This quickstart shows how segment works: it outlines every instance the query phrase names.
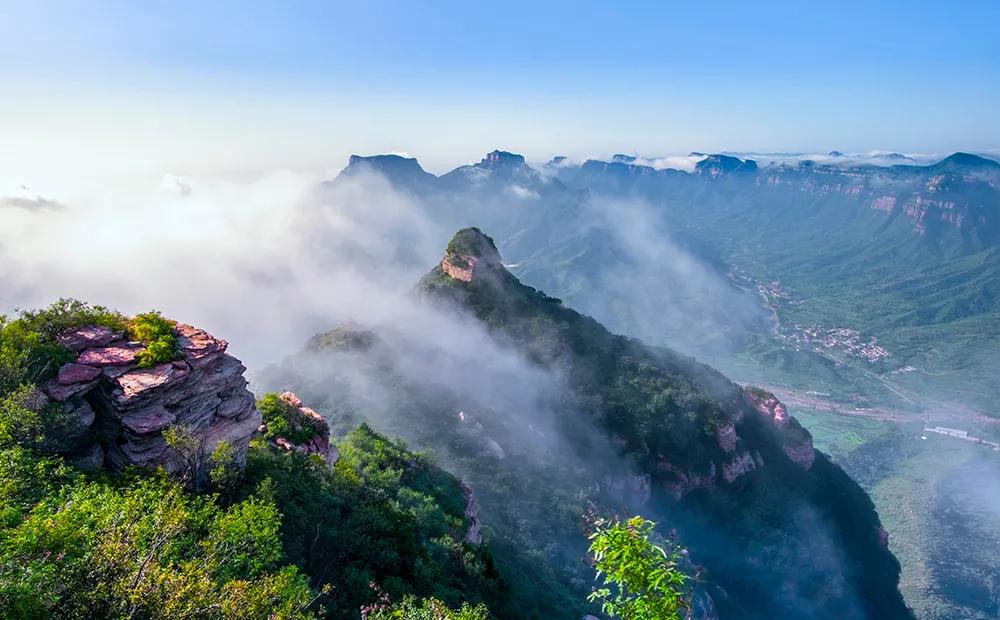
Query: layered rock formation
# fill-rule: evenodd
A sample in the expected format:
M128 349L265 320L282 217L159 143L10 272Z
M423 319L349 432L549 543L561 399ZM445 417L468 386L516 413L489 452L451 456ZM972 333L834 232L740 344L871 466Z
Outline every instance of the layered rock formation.
M304 405L299 397L292 392L287 391L280 394L280 399L289 406L292 419L288 420L296 430L309 430L309 438L300 442L294 442L285 437L279 436L272 439L271 444L277 448L289 452L293 451L305 454L316 454L324 458L331 465L339 461L339 452L330 440L330 430L328 422L322 416L312 409ZM259 430L263 433L267 432L266 426L261 426Z
M490 272L489 268L502 265L501 258L491 239L475 228L470 228L459 232L450 243L440 264L442 271L452 278L468 283L479 277Z
M261 420L243 374L245 369L239 361L226 353L227 343L193 326L176 323L174 330L178 346L178 360L139 369L136 355L145 348L141 343L126 341L123 333L99 326L89 326L61 333L56 340L77 356L73 361L62 366L56 377L44 387L45 397L63 404L63 431L58 434L81 463L91 468L103 466L119 472L132 465L147 468L164 467L168 472L179 473L189 466L184 456L168 445L163 433L168 426L179 426L192 436L203 454L209 454L220 441L232 444L237 465L245 462L247 447Z

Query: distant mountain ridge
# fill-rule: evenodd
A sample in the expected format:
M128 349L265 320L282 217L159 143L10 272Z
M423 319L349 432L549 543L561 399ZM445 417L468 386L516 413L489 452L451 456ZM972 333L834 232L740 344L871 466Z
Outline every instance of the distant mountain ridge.
M1000 162L961 151L932 164L836 165L805 161L764 166L733 155L692 153L693 171L654 167L631 155L575 163L560 157L538 168L509 151L493 151L480 162L437 176L423 171L415 161L354 157L340 176L346 180L360 170L377 168L394 186L417 195L430 218L444 227L480 226L491 231L520 276L533 285L543 287L622 332L710 356L714 348L742 351L763 367L805 368L824 390L837 382L856 386L858 396L873 402L886 398L895 406L908 404L883 385L883 377L911 392L971 400L983 409L1000 396L999 387L975 360L988 360L1000 337L991 327L1000 313L1000 261ZM733 286L714 286L711 296L681 272L641 255L641 249L620 236L621 206L640 204L646 232L669 231L671 241L717 271L717 278L745 287L747 277L763 282L779 281L801 300L778 311L790 339L795 325L850 329L877 338L890 354L875 365L863 361L859 375L823 354L810 358L771 336L761 317L749 316L754 305ZM933 332L943 345L930 349L925 343ZM685 317L697 317L702 328L685 324ZM784 381L804 373L781 370ZM647 295L636 296L634 286L646 287ZM920 375L890 372L917 368Z

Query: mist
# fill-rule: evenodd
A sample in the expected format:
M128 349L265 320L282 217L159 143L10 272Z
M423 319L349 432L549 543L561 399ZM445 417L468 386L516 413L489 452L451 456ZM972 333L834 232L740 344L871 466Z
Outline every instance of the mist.
M156 184L118 185L68 201L59 209L0 209L0 269L5 285L0 292L0 313L46 305L60 297L72 297L134 313L158 308L169 317L198 325L230 341L232 351L252 366L272 361L301 345L308 336L352 315L376 315L395 306L397 298L434 262L449 234L422 215L414 201L376 177L361 176L330 190L319 192L320 177L279 171L251 175L188 177L166 175Z

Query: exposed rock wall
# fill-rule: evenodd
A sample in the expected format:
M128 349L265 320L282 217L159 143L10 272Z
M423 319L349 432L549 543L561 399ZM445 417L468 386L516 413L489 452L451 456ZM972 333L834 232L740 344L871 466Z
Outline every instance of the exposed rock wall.
M479 517L479 508L474 498L472 488L462 481L461 485L464 496L466 500L466 507L464 513L469 525L464 537L464 540L472 544L480 544L482 541L481 527L482 527Z
M441 266L443 271L451 277L466 282L471 282L473 279L477 259L472 256L453 254L448 254L442 261Z
M809 470L815 461L815 451L810 433L800 425L798 421L788 415L785 406L771 393L753 386L746 386L744 390L744 397L747 403L763 417L771 421L780 429L782 440L782 449L791 460L804 469Z
M63 403L68 437L92 442L76 450L90 468L102 465L116 471L132 466L148 468L162 467L175 474L187 467L184 458L166 443L163 432L170 425L179 425L199 439L202 451L209 452L222 440L234 446L238 465L244 463L249 442L261 421L253 396L246 388L245 369L239 361L226 353L227 343L189 325L177 324L174 329L179 349L178 359L148 368L139 368L135 355L144 348L140 343L125 341L123 334L104 327L90 326L60 334L58 341L78 356L74 361L60 368L57 376L43 388L48 398Z
M298 417L292 423L298 427L311 429L313 433L311 438L301 443L296 444L283 437L277 437L271 442L273 446L286 451L294 451L307 454L317 454L323 457L331 466L339 460L339 452L330 439L330 430L329 425L325 418L312 409L304 405L300 399L293 392L287 391L280 394L280 398L294 409ZM260 431L265 431L265 427L261 427Z

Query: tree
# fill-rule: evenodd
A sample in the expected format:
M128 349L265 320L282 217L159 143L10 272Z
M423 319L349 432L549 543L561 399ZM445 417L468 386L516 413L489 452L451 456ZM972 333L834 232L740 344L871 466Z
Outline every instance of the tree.
M197 433L179 425L172 425L163 430L163 436L167 444L173 449L183 462L183 469L179 477L182 482L197 493L201 492L208 468L213 466L212 455L209 451L204 438Z
M590 550L597 576L603 583L602 587L595 588L588 598L592 602L599 602L604 613L623 620L678 620L689 606L688 578L678 565L684 551L671 543L660 546L651 541L656 524L639 516L622 521L617 518L597 518L591 521Z

